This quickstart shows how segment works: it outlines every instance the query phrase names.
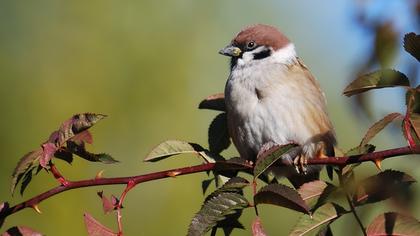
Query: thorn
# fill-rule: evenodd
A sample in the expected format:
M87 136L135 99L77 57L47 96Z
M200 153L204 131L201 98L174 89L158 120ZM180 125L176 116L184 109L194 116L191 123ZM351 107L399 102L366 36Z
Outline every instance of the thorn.
M182 173L179 171L170 171L172 172L168 172L167 175L170 177L175 177L180 174Z
M313 215L312 212L309 212L309 216L311 220L313 219Z
M381 164L382 160L380 159L375 159L374 162L375 166L381 171L382 171Z
M96 174L95 179L101 179L103 176L104 170L101 170Z
M36 205L32 205L32 207L38 214L42 214L41 210L39 209L38 205L34 204Z

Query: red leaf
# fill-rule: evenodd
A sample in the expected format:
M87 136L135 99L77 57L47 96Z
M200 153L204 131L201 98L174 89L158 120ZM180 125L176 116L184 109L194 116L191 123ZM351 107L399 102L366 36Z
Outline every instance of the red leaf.
M16 226L11 228L10 228L5 232L1 235L4 236L42 236L42 234L28 227L24 226Z
M84 215L84 219L85 223L88 233L89 236L118 236L118 234L113 232L112 230L104 226L91 216L90 214L86 213Z
M44 168L46 168L49 162L54 155L57 149L56 145L53 143L48 143L50 142L46 143L45 143L42 145L43 153L42 157L40 159L40 165Z
M115 208L116 204L112 203L114 202L110 200L105 196L104 197L103 191L101 191L97 193L100 198L101 198L103 207L103 210L105 214L112 212Z
M71 141L75 142L76 143L83 143L85 142L91 144L93 143L93 138L91 133L87 130L86 130L78 134L76 134L73 138L72 136Z
M207 97L207 98L200 102L199 107L199 109L207 109L221 111L226 111L224 97L224 93L218 93L220 94L215 94Z
M252 230L253 236L267 236L267 235L264 230L260 219L258 216L253 222L252 225Z
M367 231L367 235L372 236L393 235L404 236L419 235L420 229L420 222L416 219L412 217L393 212L389 212L380 215L375 218L372 223L368 226Z

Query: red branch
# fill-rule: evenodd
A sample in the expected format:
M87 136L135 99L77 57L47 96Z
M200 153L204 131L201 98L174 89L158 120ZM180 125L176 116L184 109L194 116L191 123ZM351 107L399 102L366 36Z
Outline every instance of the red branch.
M174 169L158 172L135 176L126 177L104 178L100 178L77 181L68 181L66 185L60 185L12 207L4 209L0 212L0 222L8 216L26 208L36 206L41 202L55 195L72 189L83 188L92 186L113 185L123 184L128 185L131 183L135 185L141 183L165 178L202 172L214 170L216 168L225 170L232 169L231 165L218 165L214 163L206 163L204 164L188 167ZM308 159L308 165L335 165L344 166L349 164L386 159L392 157L413 154L420 154L420 148L413 149L408 146L404 147L398 148L375 152L362 155L358 155L347 157L334 157L318 159ZM236 164L236 166L241 165L242 169L250 171L253 167L247 164Z

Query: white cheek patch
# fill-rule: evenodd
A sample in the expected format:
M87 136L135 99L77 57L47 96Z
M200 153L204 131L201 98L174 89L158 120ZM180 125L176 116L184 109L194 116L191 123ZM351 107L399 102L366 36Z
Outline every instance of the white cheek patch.
M244 65L249 63L253 61L254 59L254 54L256 54L265 50L267 50L267 47L263 46L260 46L251 51L247 51L242 54L242 58L239 58L238 61L238 65ZM271 48L270 49L271 51Z

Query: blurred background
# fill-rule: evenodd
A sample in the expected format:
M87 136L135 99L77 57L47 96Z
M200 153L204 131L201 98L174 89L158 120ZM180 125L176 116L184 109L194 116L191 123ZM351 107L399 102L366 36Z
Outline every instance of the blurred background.
M352 0L332 1L319 0L315 1L292 0L282 1L223 0L203 1L186 0L172 1L40 1L0 1L0 154L2 162L0 166L0 201L8 201L12 205L57 185L56 181L43 171L34 179L22 197L17 193L12 197L9 192L11 174L19 158L27 152L38 147L60 123L75 113L94 112L110 115L93 128L94 144L88 147L92 151L109 153L122 162L113 166L76 159L71 166L58 160L57 164L63 174L72 180L92 178L102 169L106 177L134 175L172 168L200 164L198 158L186 155L156 163L143 163L142 159L152 147L167 139L179 139L207 145L207 128L216 112L196 109L198 104L207 95L222 92L228 73L228 59L217 54L243 26L255 23L265 23L279 27L295 44L300 56L318 79L326 94L331 117L336 129L340 148L346 150L357 145L372 122L391 112L404 112L404 95L402 90L394 89L370 92L368 96L354 99L342 96L342 89L359 73L372 70L381 66L394 67L406 73L417 83L419 68L414 59L402 51L403 34L412 31L419 32L419 1L356 1ZM202 204L201 181L207 176L203 173L141 184L128 194L123 212L123 223L126 235L185 235L190 221ZM86 235L82 214L87 211L110 228L117 229L115 214L104 215L97 191L104 190L105 194L119 195L124 186L107 186L69 191L52 198L40 204L41 216L31 209L27 209L7 219L1 231L15 225L26 225L48 235ZM283 208L268 206L259 209L265 230L271 235L285 235L293 226L300 214ZM384 161L383 168L402 170L420 180L419 159L412 156ZM380 149L406 145L397 126L387 130L373 141ZM393 208L386 203L367 205L359 210L363 221L367 225L377 214ZM341 235L354 235L354 231L343 231L356 223L350 214L333 224L333 231ZM372 163L365 163L357 173L359 179L378 172ZM247 211L241 221L249 229L255 212ZM419 201L413 208L416 217L420 218ZM249 235L250 231L236 230L232 235ZM225 154L230 157L237 153L231 147Z

